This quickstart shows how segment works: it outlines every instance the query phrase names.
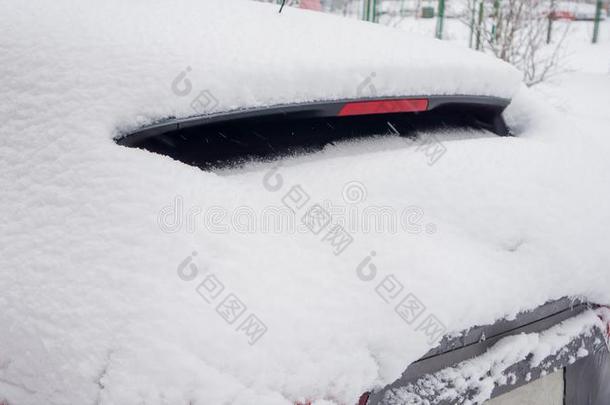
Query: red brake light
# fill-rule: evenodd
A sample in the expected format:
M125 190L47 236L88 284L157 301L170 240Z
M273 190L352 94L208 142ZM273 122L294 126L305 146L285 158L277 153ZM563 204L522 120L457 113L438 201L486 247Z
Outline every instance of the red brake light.
M429 102L428 99L389 99L387 100L363 101L346 103L341 109L338 116L345 116L366 115L377 114L427 111Z
M370 394L369 392L366 392L359 398L358 405L367 405L367 404ZM304 403L298 402L294 404L296 405L312 405L312 401L308 401Z

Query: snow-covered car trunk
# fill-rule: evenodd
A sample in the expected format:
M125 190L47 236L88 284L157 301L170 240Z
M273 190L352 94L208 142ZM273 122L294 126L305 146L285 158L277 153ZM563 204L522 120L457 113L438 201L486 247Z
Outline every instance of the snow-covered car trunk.
M477 325L489 325L564 296L597 304L610 304L608 242L610 192L609 140L604 131L573 121L521 86L519 71L483 54L395 30L303 10L237 0L53 0L0 0L0 81L3 91L0 107L0 400L9 404L242 404L289 405L311 401L318 405L355 403L363 392L380 392L444 338ZM377 137L331 145L312 155L293 155L269 162L250 162L241 167L207 172L162 155L118 145L114 140L149 127L238 111L308 103L435 96L473 96L512 100L503 115L517 137L497 137L484 130L456 129L417 132L415 138ZM435 334L423 333L433 323Z

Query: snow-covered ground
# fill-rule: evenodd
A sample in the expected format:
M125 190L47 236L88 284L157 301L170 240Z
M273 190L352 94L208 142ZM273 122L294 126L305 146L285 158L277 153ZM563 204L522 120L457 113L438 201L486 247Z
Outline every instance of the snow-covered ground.
M0 0L0 78L4 95L0 106L0 399L11 404L289 404L317 399L319 404L351 404L364 391L390 382L447 333L494 321L562 296L579 296L603 304L610 304L610 256L607 232L610 225L610 138L609 23L603 23L601 44L593 48L584 40L571 42L573 71L531 90L521 87L506 115L518 137L500 138L470 131L424 134L418 142L389 137L335 145L320 153L212 173L199 170L161 156L117 146L112 139L121 130L173 115L191 115L190 97L181 97L171 82L184 71L195 91L209 89L218 99L218 108L312 99L357 96L358 87L373 71L375 91L380 95L401 91L463 91L508 94L516 89L513 70L475 54L459 66L461 52L446 50L453 57L438 61L425 43L372 25L360 35L357 22L291 9L281 16L269 5L229 0L130 2L57 0L51 9L46 2ZM324 233L248 230L250 215L295 204L294 185L311 198L298 212L297 223L312 203L328 201L348 211L374 209L407 214L396 232L353 232L353 241L339 256ZM432 162L426 145L441 143L444 153ZM411 51L420 54L412 75L399 75L412 59ZM414 314L404 310L401 304L417 302L426 307ZM427 69L440 64L443 78L426 75ZM223 228L227 217L238 219L229 230Z

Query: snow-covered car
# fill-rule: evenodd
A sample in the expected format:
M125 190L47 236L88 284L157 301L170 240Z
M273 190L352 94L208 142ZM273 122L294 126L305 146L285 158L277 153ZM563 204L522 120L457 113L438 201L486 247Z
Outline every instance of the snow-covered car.
M590 21L595 19L597 11L596 4L573 2L559 2L555 7L555 11L553 11L552 15L555 19L582 20L588 20ZM600 14L600 20L606 20L606 10L602 8Z
M393 29L289 7L238 0L27 0L0 0L0 81L3 91L0 120L0 404L257 404L274 405L523 404L606 405L610 403L608 346L610 255L608 251L608 141L603 131L587 131L547 105L522 85L520 71L487 55Z
M590 21L595 20L597 12L597 8L595 4L578 3L577 7L576 7L574 12L574 16L576 20L581 20ZM600 19L604 21L607 17L606 9L601 7L600 12Z

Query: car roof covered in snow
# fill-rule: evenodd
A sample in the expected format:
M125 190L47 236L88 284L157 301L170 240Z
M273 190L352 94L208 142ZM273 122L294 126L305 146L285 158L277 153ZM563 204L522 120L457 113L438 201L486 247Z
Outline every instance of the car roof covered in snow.
M287 7L280 15L276 6L249 1L186 1L155 7L143 2L73 2L62 0L51 10L40 10L36 3L14 10L17 20L11 25L26 24L30 27L20 27L33 34L44 32L45 43L36 45L50 50L45 55L49 74L68 74L77 66L82 73L75 79L77 84L95 83L108 89L103 96L123 111L122 120L114 125L131 127L135 119L151 122L169 117L183 117L246 108L318 101L390 96L447 95L472 95L491 96L510 99L520 85L520 74L509 65L482 53L453 46L435 39L410 34L386 27ZM121 91L111 91L114 81L121 81Z
M319 404L350 403L364 391L390 382L441 339L438 334L490 323L565 295L608 303L608 178L607 139L601 131L585 131L522 88L516 70L481 54L369 24L288 8L279 16L277 6L237 0L54 0L0 0L0 85L0 212L0 402L20 403L177 403L289 405L319 398ZM309 101L359 98L364 91L381 96L468 94L510 98L518 91L507 114L520 137L502 138L465 130L421 134L417 141L394 137L344 144L312 156L288 157L281 162L249 164L246 168L208 173L162 156L114 144L115 134L165 118L193 116L193 99L209 96L208 112ZM309 231L302 218L316 203L334 213L328 228ZM359 221L347 246L337 240L337 224L350 229L349 217ZM413 303L419 311L404 312Z

